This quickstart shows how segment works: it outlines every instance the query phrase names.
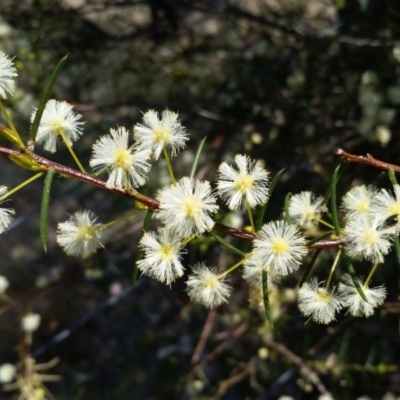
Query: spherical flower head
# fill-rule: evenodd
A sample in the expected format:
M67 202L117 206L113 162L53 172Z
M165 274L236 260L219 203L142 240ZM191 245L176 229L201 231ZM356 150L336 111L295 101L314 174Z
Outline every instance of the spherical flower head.
M184 148L187 140L188 140L188 135L178 118L180 116L176 113L168 110L163 111L160 120L158 112L149 109L143 116L143 124L136 124L134 127L134 137L136 141L146 148L152 151L154 160L157 160L165 147L171 148L171 156L176 156L180 150Z
M40 325L40 322L41 318L39 314L32 313L28 313L22 318L21 323L22 330L25 332L32 332L36 330L37 330Z
M351 220L347 223L344 229L344 234L347 239L347 243L345 245L345 250L349 257L358 260L364 259L374 263L377 262L382 263L384 260L384 256L389 253L393 241L397 231L396 226L384 227L381 220L377 218L360 217Z
M5 384L9 383L13 381L16 375L16 369L13 365L9 363L5 363L0 366L0 383Z
M5 99L7 98L7 94L13 95L15 86L14 79L17 75L17 71L14 66L12 61L4 52L0 51L0 98Z
M388 218L395 217L399 222L400 208L400 185L396 184L393 186L394 192L394 196L388 191L384 189L380 190L380 192L375 195L372 201L370 215L378 219L384 223Z
M3 276L0 275L0 293L5 293L5 292L9 286L9 282L7 278Z
M324 199L322 196L316 197L312 192L308 191L304 191L300 193L291 196L289 204L289 214L295 224L302 228L306 229L317 223L317 219L319 219L323 213L328 210L324 204Z
M160 202L160 209L156 211L155 216L162 221L167 228L173 231L181 237L188 237L194 234L199 234L212 229L215 223L210 215L218 211L218 205L216 205L216 199L213 193L209 182L205 181L192 180L187 177L185 177L176 183L166 188L161 189L157 194L157 198Z
M370 288L366 285L361 283L361 279L357 278L360 284L360 286L368 302L367 302L362 298L357 290L353 281L349 274L344 274L341 278L341 284L340 282L338 288L344 307L348 307L348 312L353 316L360 317L364 316L369 317L374 314L374 308L375 308L382 304L386 296L386 290L383 286L372 288Z
M83 122L79 121L82 117L81 115L73 111L73 106L65 101L58 101L51 99L46 104L39 126L36 139L38 143L44 143L44 150L54 153L57 147L57 140L58 136L63 135L70 146L72 146L72 142L76 141L82 134L82 128ZM33 123L36 113L35 109L31 116L31 122Z
M296 226L290 225L283 221L273 221L263 226L257 234L256 238L253 242L253 258L262 264L269 267L272 271L273 275L280 276L285 276L299 268L303 258L307 253L307 248L305 244L305 239L301 235Z
M369 186L361 185L353 188L348 192L343 197L341 209L346 213L346 219L351 219L363 216L368 216L371 208L372 201L376 193L376 188Z
M70 219L65 222L58 224L57 235L57 242L64 250L68 255L75 256L83 259L94 253L98 248L103 247L102 241L104 235L103 230L98 228L102 226L100 224L96 224L97 217L90 211L78 211L70 217Z
M269 174L262 166L260 162L255 162L245 155L236 155L233 162L233 167L226 162L223 162L218 169L218 174L217 189L220 196L226 203L231 210L237 210L246 206L246 202L251 209L258 205L265 204L268 198L268 192Z
M144 258L137 263L138 267L143 273L169 285L177 278L183 275L184 268L181 263L181 241L178 236L169 230L164 228L159 230L158 232L146 232L141 239L139 243L139 246L144 253Z
M150 150L136 145L128 147L129 133L123 126L116 129L110 129L110 135L102 136L93 146L93 154L89 165L96 170L100 170L106 168L111 171L105 187L124 189L136 188L143 185L147 179L147 175L151 166L148 161L150 154Z
M15 212L13 209L5 208L0 208L0 234L6 231L13 219ZM0 186L0 197L3 197L7 192L7 187L5 186ZM1 201L0 204L2 203Z
M323 324L327 324L334 320L335 320L335 313L343 307L339 296L335 293L335 289L330 290L322 286L324 282L318 283L317 278L312 278L310 281L303 284L299 291L298 298L298 306L301 312L304 316L309 317L315 322Z
M194 266L193 271L187 282L187 291L189 296L193 302L199 303L211 308L217 306L226 301L230 294L231 289L224 281L224 277L216 274L216 270L212 270L206 267L204 263L199 263Z

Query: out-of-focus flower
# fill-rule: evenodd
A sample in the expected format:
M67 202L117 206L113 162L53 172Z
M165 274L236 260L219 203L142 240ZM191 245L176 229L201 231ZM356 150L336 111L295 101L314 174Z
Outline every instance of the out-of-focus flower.
M14 79L17 75L17 70L16 70L12 61L4 52L0 51L0 98L5 99L7 98L7 94L13 95L15 86Z

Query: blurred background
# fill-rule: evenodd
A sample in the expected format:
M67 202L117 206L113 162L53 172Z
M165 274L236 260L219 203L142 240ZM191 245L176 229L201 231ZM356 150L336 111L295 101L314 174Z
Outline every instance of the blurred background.
M58 61L68 53L68 58L53 91L53 98L70 102L85 117L85 135L73 146L87 167L94 141L119 124L131 129L148 109L177 111L191 136L188 149L173 161L177 177L187 175L198 144L207 135L207 142L198 174L212 182L219 164L240 152L262 160L273 175L284 167L284 173L271 199L265 220L280 219L285 193L311 190L320 195L325 193L338 159L334 152L340 147L357 154L370 154L394 164L400 164L400 2L395 0L23 0L2 0L0 4L0 49L12 57L19 72L16 94L6 104L21 135L27 137L32 109L37 106L45 84ZM169 287L142 276L133 289L130 284L142 218L133 218L114 229L104 250L84 262L65 256L55 243L56 224L80 209L92 209L104 223L132 209L132 202L81 183L57 178L53 187L49 226L49 252L44 255L39 238L39 208L43 183L36 182L13 197L12 205L16 210L16 221L0 242L1 271L11 282L9 294L15 300L0 318L0 364L18 362L20 316L29 309L42 315L42 324L34 336L32 350L38 364L59 356L59 364L44 373L62 375L61 382L47 384L55 399L278 399L284 396L295 399L316 399L327 390L337 399L355 399L366 394L372 399L392 400L400 397L398 284L400 271L392 257L380 268L374 283L387 285L388 297L382 308L370 319L356 319L342 314L328 327L306 322L296 307L296 286L302 273L286 279L270 301L276 325L273 331L265 321L264 311L255 301L249 302L249 290L238 272L231 279L234 290L228 303L213 311L191 304L184 290L184 278ZM234 264L236 259L207 237L191 245L184 265L204 260L222 270ZM389 188L388 180L369 166L349 165L338 186L339 196L356 184L369 183ZM31 174L2 159L2 183L11 188ZM165 164L159 163L153 167L150 180L142 192L152 197L166 180ZM315 274L325 280L334 254L326 251L321 258ZM47 157L74 167L65 149ZM240 213L223 221L230 225L244 218ZM0 399L18 398L17 392L1 392ZM60 341L56 335L67 328L71 334ZM368 265L359 265L360 275L368 272Z

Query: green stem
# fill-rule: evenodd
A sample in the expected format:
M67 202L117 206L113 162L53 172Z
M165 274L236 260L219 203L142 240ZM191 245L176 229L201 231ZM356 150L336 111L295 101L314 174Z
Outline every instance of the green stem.
M1 201L13 194L24 187L40 177L44 175L44 172L39 172L39 173L35 175L28 179L9 191L4 195L0 197L0 201Z
M241 266L248 258L246 257L244 258L230 268L222 273L218 276L218 279L222 278L226 276L233 271Z
M338 263L342 252L342 248L339 248L339 249L335 257L335 259L330 271L328 279L325 285L325 288L328 289L330 285L330 283L333 277L334 272Z
M68 150L73 158L78 167L81 172L86 174L87 173L86 171L80 162L78 158L72 148L72 147L66 137L64 131L59 130L61 131L58 132L66 146Z
M169 174L171 178L171 180L174 185L176 184L176 180L174 175L171 163L171 160L168 154L166 147L163 148L163 153L166 161Z
M363 286L367 287L369 284L376 270L379 265L379 262L376 262L371 269L371 270L368 276L363 285Z
M143 211L144 210L135 210L133 211L128 213L118 218L100 226L96 227L96 230L102 230L107 228L111 226L132 216L137 215Z
M319 218L313 218L313 219L321 224L326 226L333 230L334 230L334 226L331 224Z
M252 214L251 209L247 200L247 197L245 197L245 203L247 212L252 229L253 234L255 231L256 233L255 226Z

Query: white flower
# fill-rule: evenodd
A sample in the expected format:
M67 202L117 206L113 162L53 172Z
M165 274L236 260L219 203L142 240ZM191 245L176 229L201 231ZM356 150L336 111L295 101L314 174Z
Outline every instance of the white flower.
M151 166L148 161L150 154L150 150L134 145L128 147L129 134L125 127L119 127L116 129L110 129L111 134L101 137L93 146L93 154L90 162L90 166L98 170L108 168L111 172L106 184L107 188L136 188L143 185L146 182L147 176Z
M370 211L372 200L376 193L376 188L369 186L361 185L353 188L343 197L342 204L341 208L346 212L347 219L351 219L359 217L368 215Z
M183 237L187 237L193 234L198 234L212 229L215 223L210 214L215 213L218 209L218 205L216 205L216 199L212 192L209 182L194 181L185 176L174 185L161 189L158 193L157 198L160 202L160 209L156 211L155 216L163 222L166 227Z
M7 98L7 93L12 96L14 92L14 85L15 87L14 79L17 75L17 71L14 66L12 61L4 52L0 51L0 98L5 99Z
M356 278L360 282L360 286L364 294L368 301L363 300L356 288L350 274L344 274L340 279L344 282L339 283L338 288L344 307L348 307L350 315L359 317L363 316L368 317L374 314L374 308L382 304L386 296L386 290L383 286L371 288L364 284L362 284L360 279Z
M400 185L396 184L393 188L394 188L394 197L388 190L383 189L373 197L370 213L374 218L377 218L383 222L385 222L388 218L392 217L396 217L397 220L399 220L400 210Z
M324 287L320 287L325 282L318 283L317 278L311 278L310 281L303 284L299 291L298 298L298 307L303 315L309 317L314 321L318 323L327 324L335 319L335 313L343 307L339 297L335 292L335 289L329 290Z
M5 293L5 292L9 286L9 282L7 278L1 275L0 276L0 293Z
M146 232L140 241L139 245L144 253L144 258L138 262L138 268L145 274L167 284L171 284L175 279L183 275L184 268L180 261L182 252L181 249L181 240L174 233L169 230L164 228L159 230L157 233L153 232Z
M14 379L16 375L16 369L13 365L9 363L5 363L0 366L0 383L6 384L12 382Z
M9 226L11 223L13 219L13 214L14 216L15 212L13 209L5 208L0 208L0 234L4 232ZM5 186L0 185L0 197L3 197L7 192L7 187ZM1 201L0 204L2 203Z
M224 302L226 302L230 294L231 289L228 285L224 283L224 278L216 274L216 271L208 269L203 263L197 263L193 268L193 272L189 277L187 284L187 292L192 301L202 304L210 308L219 305Z
M185 144L188 139L188 135L178 119L178 114L168 110L163 111L160 120L157 112L153 110L148 110L143 116L143 124L136 124L134 127L134 138L144 147L152 151L154 160L157 160L165 147L170 147L172 156L176 156L180 150L184 148Z
M100 228L102 224L96 224L97 217L90 211L79 211L72 215L68 221L58 224L57 235L57 241L67 254L81 258L85 258L95 252L99 247L103 247L102 243L103 235L103 230Z
M268 177L269 173L263 168L260 162L255 162L245 155L236 155L233 162L234 167L231 167L227 162L223 162L218 169L218 177L217 186L218 192L221 197L227 204L230 210L237 210L246 206L246 202L252 208L265 203L268 198L268 185L269 181Z
M53 99L47 102L40 122L36 139L38 143L44 142L44 150L54 153L56 151L57 137L61 135L64 135L69 145L70 145L82 135L82 128L83 122L80 121L81 115L73 111L73 106L65 101L57 101ZM31 122L33 122L37 111L35 109L31 116Z
M345 245L345 249L349 257L353 258L357 260L363 259L368 260L374 263L377 262L382 263L384 260L384 255L388 254L396 233L396 226L384 227L379 219L376 218L360 217L351 220L347 223L344 229L344 235L348 240Z
M257 232L257 236L253 243L253 258L257 261L261 262L265 267L271 268L274 275L285 276L299 268L303 257L307 254L307 249L305 245L305 239L300 234L297 227L290 225L283 221L273 221L263 226L259 232Z
M319 219L323 213L327 211L327 207L323 204L325 199L322 196L316 197L312 192L308 191L304 191L300 193L291 196L289 204L289 214L293 221L295 223L302 228L306 229L311 227L313 224L317 223L316 219Z
M260 261L257 261L253 258L249 258L244 262L243 267L243 279L247 281L248 284L255 287L259 289L262 285L262 273L265 269L267 272L268 282L268 286L271 286L274 282L279 281L280 276L273 275L273 269L264 266Z
M35 331L39 327L41 318L39 314L29 313L24 316L21 321L21 326L23 331L26 332L31 332Z

